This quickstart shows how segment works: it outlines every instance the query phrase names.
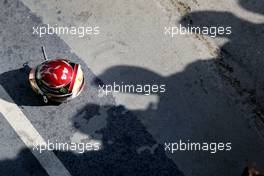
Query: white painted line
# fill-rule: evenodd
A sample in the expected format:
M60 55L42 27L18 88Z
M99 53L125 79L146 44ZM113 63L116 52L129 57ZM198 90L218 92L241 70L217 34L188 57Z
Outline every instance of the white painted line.
M69 172L64 166L61 162L52 151L46 151L41 153L37 150L33 150L34 143L35 144L46 144L45 140L44 140L31 123L16 104L8 102L2 99L0 99L0 111L11 126L20 138L31 151L38 160L42 166L50 176L70 176Z

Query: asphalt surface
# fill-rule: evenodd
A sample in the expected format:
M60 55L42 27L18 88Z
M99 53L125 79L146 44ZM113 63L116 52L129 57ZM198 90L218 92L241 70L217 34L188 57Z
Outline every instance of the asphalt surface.
M131 60L135 51L141 51L142 42L137 48L122 46L122 41L128 42L130 46L139 39L118 38L121 42L113 44L115 52L109 54L110 58L115 56L119 58L112 62L105 62L112 66L106 67L95 66L95 61L85 57L85 48L79 50L75 48L87 40L71 39L64 36L48 35L41 38L32 34L32 27L42 25L48 21L53 11L40 17L41 13L45 13L45 9L37 14L32 12L36 10L40 1L32 1L33 6L27 1L13 1L1 0L0 11L0 99L16 104L43 138L52 142L72 142L73 140L98 141L102 144L102 149L98 151L91 151L80 154L70 151L53 151L71 175L195 175L240 175L247 163L254 163L259 169L264 168L264 142L254 123L254 113L248 101L244 101L244 97L239 94L228 79L224 79L213 56L209 56L199 42L186 45L195 39L188 37L179 37L184 44L175 48L175 52L179 60L172 59L175 67L173 72L174 66L161 68L156 65L166 61L153 61L153 70L151 60L143 64L141 59L136 60L139 64L125 64L126 60L119 60L126 52L132 54L126 59ZM45 105L30 89L27 78L29 69L23 67L23 63L28 63L31 68L42 62L41 45L45 45L49 58L69 58L73 61L81 64L85 75L86 85L84 90L79 97L69 102L58 105L51 104ZM1 114L0 119L0 175L10 176L15 175L48 175L41 165ZM155 103L146 104L146 108L136 109L137 100L133 103L125 101L117 95L98 96L98 85L103 83L110 84L114 82L133 84L166 84L166 94L155 94ZM177 152L173 154L164 151L164 142L176 142L181 139L197 142L232 142L232 150L211 154L207 152ZM232 63L240 61L235 60L229 63L239 72L234 72L234 77L244 76L241 81L246 88L253 89L259 85L251 86L250 81L259 80L259 68L250 67L255 63L249 63L249 71L254 72L253 77L242 74L245 68ZM222 48L236 58L240 57L244 52L236 52L233 46L239 43L238 36ZM153 45L154 50L146 50L146 56L150 56L156 49L158 54L159 38L152 38L148 36L149 48ZM254 53L254 48L261 52L253 56L260 59L263 54L263 42L257 40L257 47L250 48L250 53ZM205 12L197 14L192 14L195 21L206 22L209 13ZM243 36L250 36L250 31L256 32L259 36L263 36L261 25L256 25ZM132 11L129 23L135 21L135 27L139 24L138 31L146 26L137 21L141 18L134 18ZM125 9L140 9L139 14L146 10L126 3ZM104 32L98 42L109 39L103 37L118 35ZM104 56L98 58L101 62L105 57L105 50L109 50L108 44L102 51L95 49ZM136 99L148 99L148 97L138 94L131 94ZM115 7L122 7L122 2L118 1L109 13L114 11ZM96 45L96 38L92 38L88 42L90 46ZM168 56L174 58L175 55L160 54L157 58ZM172 39L164 39L163 43L170 43ZM127 21L116 18L115 23ZM101 17L103 23L109 14L105 14L106 17ZM161 17L159 24L166 24ZM60 17L60 22L64 24L64 17ZM96 21L100 21L99 14L99 8ZM149 9L148 15L156 13ZM230 56L226 54L224 57L227 61ZM197 47L202 54L196 54ZM247 28L252 27L251 23L247 23ZM143 2L137 2L136 5L140 4L144 7ZM56 8L65 8L57 4ZM240 28L236 24L235 32ZM152 35L156 37L156 32L152 31ZM123 51L116 53L117 48ZM173 48L175 43L168 46ZM226 14L228 19L231 14ZM247 45L240 47L245 49ZM199 59L203 56L208 58ZM189 51L186 55L182 53ZM54 19L59 20L55 15Z

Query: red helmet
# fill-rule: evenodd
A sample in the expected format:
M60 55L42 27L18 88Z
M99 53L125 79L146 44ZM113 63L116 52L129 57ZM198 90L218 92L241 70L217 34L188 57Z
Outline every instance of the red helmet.
M44 63L40 65L38 79L41 79L43 83L47 86L51 88L59 88L63 87L67 85L72 81L73 75L73 69L71 65L67 62L64 60L50 60L52 61L44 62Z
M82 70L80 65L69 61L64 59L57 59L53 60L48 60L42 63L35 68L31 70L29 77L30 82L33 90L40 94L47 99L43 101L47 102L49 98L50 99L55 101L62 102L70 98L73 98L79 95L84 86L84 79Z

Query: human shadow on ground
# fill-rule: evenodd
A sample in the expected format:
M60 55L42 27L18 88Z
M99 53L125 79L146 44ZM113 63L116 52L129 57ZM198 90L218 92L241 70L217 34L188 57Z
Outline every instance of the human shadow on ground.
M185 157L195 157L193 161L199 160L201 165L207 164L207 172L200 168L199 174L199 163L187 162L182 157L181 165L195 166L190 168L192 175L209 175L213 172L222 175L239 175L247 163L255 163L257 167L264 169L263 160L259 155L264 155L261 148L257 146L262 143L248 124L248 119L252 117L251 113L241 113L243 110L243 103L255 104L260 111L264 104L264 79L263 75L264 61L264 23L256 24L242 19L229 12L201 11L188 14L188 17L183 17L181 22L184 26L191 22L191 26L205 26L209 27L214 26L232 27L232 34L224 36L229 41L220 48L220 58L211 58L207 60L199 60L190 64L181 72L167 76L163 76L145 68L129 66L116 66L109 69L99 76L104 82L105 85L113 85L113 81L118 85L157 85L166 84L166 93L154 93L158 98L158 103L155 105L151 104L147 109L133 111L141 120L151 133L154 138L158 138L160 142L171 141L177 139L191 139L195 141L232 141L233 149L231 152L218 154L214 159L214 162L210 162L208 157L205 153L191 156L185 153ZM263 11L264 1L250 1L240 0L239 2L242 7L253 12L263 15ZM244 96L247 100L239 98ZM144 94L135 92L133 93L136 94Z
M119 85L159 85L163 84L166 85L166 93L154 93L158 98L157 104L150 103L147 109L131 111L138 116L140 120L152 135L156 139L161 143L170 142L179 142L179 140L194 142L232 142L232 151L218 151L213 157L213 161L209 151L197 152L190 151L186 152L180 152L175 155L168 153L171 157L175 158L180 168L183 167L185 171L192 175L209 175L213 173L216 175L240 175L247 162L256 162L258 167L264 167L262 163L260 155L264 157L264 154L258 146L261 141L255 140L256 135L253 130L248 128L248 122L244 115L248 116L251 114L244 114L242 117L239 99L236 99L237 94L232 91L232 87L222 82L221 78L217 73L214 61L208 60L204 61L200 60L187 66L184 71L165 77L149 70L142 68L130 66L117 66L110 69L100 75L106 86L114 82ZM114 75L120 75L118 81ZM206 170L203 168L206 164Z
M170 141L174 142L179 139L211 142L215 141L227 142L232 141L233 150L229 152L220 151L212 156L208 152L200 153L178 153L172 157L178 157L180 164L191 170L192 175L236 175L241 174L247 161L254 161L260 169L263 165L263 151L259 141L255 140L255 133L251 133L252 129L244 128L248 122L241 117L240 102L233 96L238 94L232 92L228 84L224 84L213 59L208 60L199 60L190 64L181 72L167 76L163 76L144 68L128 66L117 66L109 69L98 77L106 84L118 83L127 84L166 84L166 93L155 93L159 100L156 106L151 106L147 109L130 111L121 106L104 107L99 105L89 104L82 109L82 113L73 117L73 123L76 129L89 135L90 132L86 125L100 114L99 109L106 108L106 126L93 132L101 135L103 147L100 151L88 152L77 154L70 152L55 151L55 153L71 173L73 175L183 175L173 161L166 156L163 146L157 145L156 138L161 142ZM221 50L225 54L223 58L233 68L233 72L238 72L238 76L243 78L240 83L256 91L257 84L253 85L247 83L260 79L259 70L262 63L261 56L256 51L264 52L259 47L263 46L261 42L263 25L251 23L236 17L232 14L224 12L196 12L191 15L195 25L196 23L212 25L216 24L233 25L233 35L229 37L230 41ZM4 160L0 162L0 166L4 163L15 164L20 156L12 160ZM80 119L85 119L86 123L81 123ZM194 158L190 163L187 157ZM241 59L251 57L254 60ZM209 23L204 23L208 20L214 20ZM255 37L252 33L261 34ZM197 19L205 15L205 19ZM6 168L2 166L3 174ZM200 167L193 170L196 166Z

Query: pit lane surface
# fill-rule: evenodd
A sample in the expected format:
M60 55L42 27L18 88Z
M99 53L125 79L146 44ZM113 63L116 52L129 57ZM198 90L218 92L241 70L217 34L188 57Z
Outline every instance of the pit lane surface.
M128 111L125 107L115 106L114 97L110 96L104 97L98 97L98 89L96 77L88 67L86 57L80 58L72 52L69 45L78 44L67 40L67 44L60 38L54 35L41 38L32 34L32 26L42 25L42 19L33 14L26 6L19 1L3 1L1 5L1 43L0 47L1 57L0 69L1 99L18 105L24 114L41 136L47 141L71 142L75 138L84 138L87 142L91 139L102 141L103 146L102 150L77 155L72 152L55 152L57 157L72 175L182 175L181 170L187 175L221 174L230 175L236 175L242 170L247 159L256 162L261 166L263 155L263 143L254 130L250 128L248 120L249 111L243 112L241 107L232 96L237 97L236 93L218 77L214 67L213 62L197 60L197 56L193 55L194 61L182 71L171 75L160 75L147 69L125 66L117 66L118 62L107 70L99 72L98 76L106 82L127 80L129 82L145 84L152 81L167 84L167 94L160 96L157 107L147 109ZM39 63L42 56L40 46L46 46L49 57L67 57L74 61L82 64L86 80L86 88L80 97L68 103L57 106L43 104L30 89L27 80L27 70L22 67L26 61L33 67ZM42 167L36 160L6 121L2 114L1 123L1 143L8 147L1 147L1 154L3 153L0 164L1 173L8 175L19 173L23 175L37 175L46 174ZM162 145L166 141L176 141L180 139L184 139L212 141L232 141L234 149L230 152L213 155L206 153L180 153L166 156ZM111 78L111 74L116 73L128 73L123 77ZM140 149L146 146L155 147L154 151ZM37 163L28 168L21 163ZM144 79L139 75L146 75ZM5 159L11 155L11 159Z

